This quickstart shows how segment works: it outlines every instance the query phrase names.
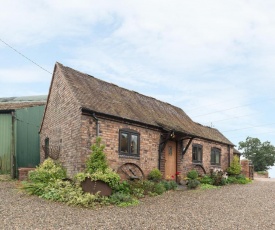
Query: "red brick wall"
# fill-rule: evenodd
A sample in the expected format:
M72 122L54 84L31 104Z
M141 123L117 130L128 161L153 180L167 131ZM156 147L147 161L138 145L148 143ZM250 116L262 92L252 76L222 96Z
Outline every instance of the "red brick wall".
M18 179L20 181L26 180L28 179L28 175L29 171L35 170L35 168L19 168L18 171L19 174Z
M81 138L80 134L81 122L81 113L80 109L67 84L64 78L57 69L54 77L52 86L42 127L40 135L40 159L42 163L45 156L42 146L45 142L45 138L48 137L50 146L60 146L61 148L59 159L65 167L69 176L71 176L77 172L80 168L81 163L79 157L80 140Z
M242 174L246 176L248 178L253 179L254 177L254 169L253 165L251 165L249 160L245 159L242 159L241 162L242 170Z
M178 170L179 171L184 175L186 175L189 170L195 169L200 173L198 174L203 174L203 170L198 166L192 162L192 145L194 144L198 144L202 145L202 149L203 153L202 158L202 164L207 173L209 173L211 168L219 168L225 171L228 167L228 146L226 145L208 141L202 140L194 139L190 145L184 156L180 161L178 164L179 165ZM221 150L221 165L219 166L212 166L210 161L211 159L211 148L215 147ZM232 161L233 157L233 147L230 147L230 161ZM187 146L189 140L184 140L184 146Z
M158 168L158 148L160 137L160 132L156 130L152 130L134 125L124 124L117 121L108 120L99 117L99 134L102 139L102 143L106 145L105 151L109 164L113 169L117 170L122 164L127 163L134 163L138 165L143 171L146 176L153 168ZM127 158L119 155L118 151L119 147L119 130L122 129L127 129L125 128L137 131L140 135L140 159L135 159ZM83 165L84 163L90 153L90 146L95 143L96 135L96 122L92 117L87 115L83 115L81 123L82 124L81 145L82 143L81 152L81 160Z

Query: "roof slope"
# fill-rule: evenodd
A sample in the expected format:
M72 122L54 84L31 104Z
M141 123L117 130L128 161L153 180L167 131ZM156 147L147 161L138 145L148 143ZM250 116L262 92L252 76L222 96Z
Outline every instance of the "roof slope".
M241 155L242 153L235 148L233 148L233 153L236 154Z
M47 96L48 95L41 95L37 96L33 96L19 97L14 97L0 98L0 111L9 110L21 109L22 108L30 107L44 105L46 104Z
M228 144L233 145L230 141L221 134L218 130L203 126L193 122L189 116L181 109L172 105L144 95L119 87L115 85L98 79L65 66L57 62L56 67L63 75L66 79L75 96L79 103L80 107L89 109L93 111L115 116L159 127L166 129L178 131L184 133Z

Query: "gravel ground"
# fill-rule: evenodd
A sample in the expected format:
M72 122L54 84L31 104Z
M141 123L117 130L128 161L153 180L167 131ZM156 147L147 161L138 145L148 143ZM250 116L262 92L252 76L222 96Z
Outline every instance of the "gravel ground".
M132 207L121 208L117 207L105 207L94 210L74 207L69 207L65 205L40 199L38 197L26 195L16 189L16 182L0 182L0 229L111 229L220 229L275 229L275 180L269 180L263 181L259 180L255 180L252 184L244 185L232 185L213 190L172 191L158 197L148 198L143 199L140 205Z

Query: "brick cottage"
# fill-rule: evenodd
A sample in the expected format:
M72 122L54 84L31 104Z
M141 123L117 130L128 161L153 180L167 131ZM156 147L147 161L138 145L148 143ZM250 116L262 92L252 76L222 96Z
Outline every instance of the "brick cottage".
M212 169L217 168L224 170L229 166L233 156L233 144L216 129L204 126L194 122L183 110L170 104L158 100L117 86L103 81L60 64L56 63L52 79L46 107L40 131L41 141L40 148L41 162L48 157L59 160L66 169L70 177L84 169L86 159L91 152L89 147L95 143L97 135L101 137L103 142L106 146L105 151L109 165L123 176L127 177L146 176L154 168L159 168L166 179L175 179L177 174L181 173L185 175L190 169L196 169L200 174L207 173Z

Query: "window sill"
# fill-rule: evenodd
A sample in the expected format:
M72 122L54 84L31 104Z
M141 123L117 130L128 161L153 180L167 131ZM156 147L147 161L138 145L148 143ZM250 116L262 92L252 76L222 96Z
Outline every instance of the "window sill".
M192 162L193 165L203 165L203 163L201 162Z
M126 155L119 154L119 158L124 158L135 159L139 160L140 158L140 156Z

